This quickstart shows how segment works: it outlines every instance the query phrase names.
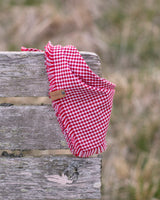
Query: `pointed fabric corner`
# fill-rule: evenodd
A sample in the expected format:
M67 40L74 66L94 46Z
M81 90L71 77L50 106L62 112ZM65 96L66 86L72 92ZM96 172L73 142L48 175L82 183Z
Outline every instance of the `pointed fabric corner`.
M98 154L106 150L106 135L110 119L113 101L113 97L115 92L115 85L107 80L100 77L93 72L88 66L79 52L74 46L70 45L63 47L60 45L53 46L50 41L45 47L45 60L46 70L48 75L49 87L49 93L64 90L66 95L58 99L52 101L52 106L54 109L63 134L73 155L81 157L88 157L94 154ZM28 49L24 47L20 50L25 51L41 51L41 50L30 48Z

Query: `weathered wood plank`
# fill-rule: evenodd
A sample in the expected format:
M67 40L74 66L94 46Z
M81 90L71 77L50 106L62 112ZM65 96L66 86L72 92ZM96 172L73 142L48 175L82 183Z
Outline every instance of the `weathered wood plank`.
M30 96L48 96L48 81L45 67L44 62L44 53L38 52L0 52L0 97L12 97L21 96L19 97L25 96L23 97ZM100 70L100 62L99 58L95 53L85 52L80 52L83 57L87 63L96 74L100 75L101 71Z
M0 158L0 199L11 200L9 199L26 200L36 200L71 199L99 199L101 195L100 196L101 181L100 183L101 162L101 158L90 158L86 159L69 157L55 157L51 156L49 157L45 157L35 158L29 157L9 159L7 158Z
M9 106L11 107L0 106L0 149L22 149L20 150L27 149L63 149L67 147L64 137L57 121L54 111L50 104L45 106Z

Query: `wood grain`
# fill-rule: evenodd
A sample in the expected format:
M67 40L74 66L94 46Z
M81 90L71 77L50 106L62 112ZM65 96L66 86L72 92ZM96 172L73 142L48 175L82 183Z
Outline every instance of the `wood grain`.
M3 106L0 106L0 149L22 149L20 150L27 149L25 150L32 149L66 149L67 147L64 137L60 128L53 109L49 104L44 106L11 106L7 107Z
M9 199L22 200L50 200L57 199L55 200L64 199L99 199L101 195L100 194L101 183L100 182L100 178L101 158L90 158L86 159L71 157L61 157L47 156L49 157L31 158L33 157L11 158L0 158L0 199L11 200Z
M64 138L51 105L40 106L36 105L10 106L6 104L0 105L0 155L0 182L0 199L11 200L37 200L82 199L101 199L101 158L90 158L84 159L71 156ZM39 52L0 52L0 97L48 97L48 81L44 63L44 54ZM96 54L88 52L80 52L83 57L92 70L98 75L101 75L100 62L99 58ZM62 156L62 154L67 154L68 156ZM5 154L3 150L7 150ZM24 99L25 102L28 98ZM2 102L3 103L7 103L6 101Z
M40 97L44 96L48 96L48 81L45 67L44 62L44 53L40 52L0 52L0 97L17 97L36 96ZM95 53L85 52L80 52L85 61L96 74L100 75L101 72L100 67L100 62L99 58Z

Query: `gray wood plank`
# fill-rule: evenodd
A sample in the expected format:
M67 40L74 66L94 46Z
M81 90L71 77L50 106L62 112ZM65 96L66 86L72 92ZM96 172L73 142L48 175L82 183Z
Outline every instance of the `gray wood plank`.
M50 200L57 199L55 200L64 199L99 199L101 196L100 192L101 184L100 180L101 164L101 158L90 158L86 159L71 157L55 157L52 156L48 157L33 158L31 157L17 158L12 159L0 157L0 199L11 200L11 199L18 200Z
M56 118L53 108L49 104L44 106L9 106L11 107L0 106L0 149L19 149L23 150L32 149L63 149L67 148L67 146L63 135Z
M44 53L40 52L0 52L0 97L14 97L21 96L19 97L25 96L23 97L30 96L48 96L48 81L45 67L44 62ZM100 67L100 62L99 58L95 53L87 52L80 52L86 62L96 74L100 75L101 72Z

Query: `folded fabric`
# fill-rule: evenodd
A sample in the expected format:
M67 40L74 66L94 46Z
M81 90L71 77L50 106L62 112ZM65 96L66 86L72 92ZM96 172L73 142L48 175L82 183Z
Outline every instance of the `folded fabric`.
M105 139L108 127L111 114L114 92L115 94L115 85L112 83L100 77L93 72L88 66L79 52L74 46L70 45L63 47L60 45L53 46L50 42L45 46L45 63L48 76L49 84L49 91L52 92L61 90L65 90L65 97L52 101L52 106L54 109L63 134L64 134L69 147L73 155L81 157L88 157L94 154L98 154L106 150L106 139ZM37 49L21 47L21 51L42 51Z

